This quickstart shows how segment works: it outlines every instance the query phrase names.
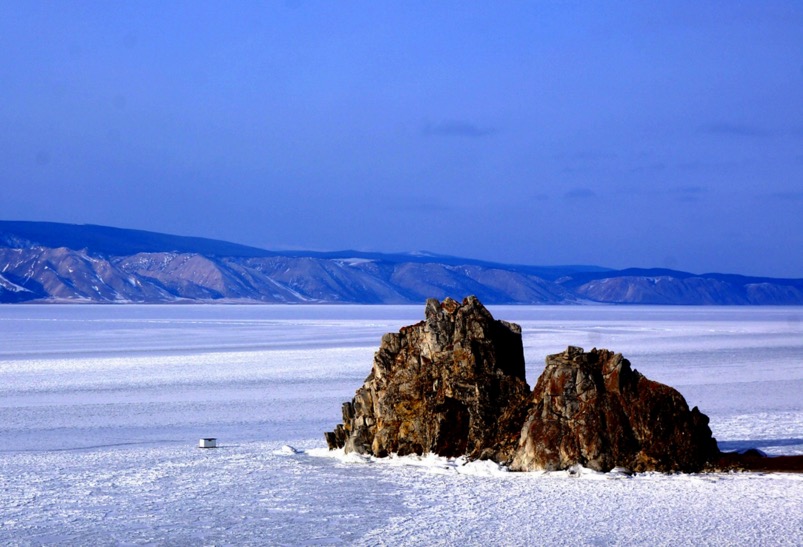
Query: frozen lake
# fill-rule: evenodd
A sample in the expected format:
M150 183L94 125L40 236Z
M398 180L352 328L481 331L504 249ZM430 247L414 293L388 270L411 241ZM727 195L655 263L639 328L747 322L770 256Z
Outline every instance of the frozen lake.
M324 433L340 421L340 403L351 398L368 373L382 334L423 319L423 306L172 306L0 305L0 544L386 544L469 545L552 544L803 544L803 476L788 474L639 475L632 477L603 474L509 474L494 468L431 459L373 462L320 455ZM544 356L573 345L608 348L622 353L646 376L673 386L711 418L711 428L725 451L754 446L770 454L803 454L803 308L525 307L490 307L495 317L522 324L529 384L533 385L543 367ZM196 449L199 437L217 436L221 449ZM295 446L301 453L282 452L282 445Z

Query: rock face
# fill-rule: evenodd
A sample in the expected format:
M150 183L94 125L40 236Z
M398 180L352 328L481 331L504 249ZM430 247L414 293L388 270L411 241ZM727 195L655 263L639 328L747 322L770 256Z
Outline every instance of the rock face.
M636 471L700 471L715 460L719 452L708 425L708 418L695 407L690 411L683 396L671 387L649 380L631 367L627 359L606 349L584 352L581 348L569 347L564 353L547 356L545 369L537 382L515 456L511 466L512 470L559 470L578 464L597 470L606 471L619 466Z
M459 303L447 297L442 303L435 299L426 300L425 321L383 336L380 348L375 355L372 370L352 401L343 404L343 423L325 436L329 447L377 456L431 453L450 457L465 455L473 459L492 459L501 463L509 463L516 448L527 407L530 391L525 379L525 367L520 326L496 320L476 298L472 296Z
M330 448L379 456L432 453L449 457L465 455L472 459L491 459L519 471L565 469L577 464L604 472L621 466L634 471L696 471L715 468L720 454L705 416L695 407L691 411L682 395L671 387L646 379L620 355L604 349L587 352L571 345L565 352L546 357L546 367L531 395L526 379L520 326L496 320L473 295L462 301L428 299L424 321L383 336L371 372L351 402L342 404L343 423L324 435Z

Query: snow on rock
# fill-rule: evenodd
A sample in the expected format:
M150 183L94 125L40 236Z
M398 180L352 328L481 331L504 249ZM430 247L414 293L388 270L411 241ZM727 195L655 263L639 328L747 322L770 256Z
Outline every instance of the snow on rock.
M274 452L275 454L280 455L297 455L303 453L303 452L289 445L283 445L279 450Z

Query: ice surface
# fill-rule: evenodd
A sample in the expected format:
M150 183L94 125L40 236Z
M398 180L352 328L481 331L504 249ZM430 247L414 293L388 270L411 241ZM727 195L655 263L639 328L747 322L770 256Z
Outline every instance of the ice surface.
M340 402L349 399L368 373L381 335L422 318L421 306L0 306L0 544L429 544L433 545L590 544L802 544L803 536L803 476L787 474L629 475L620 471L603 474L581 469L558 473L511 474L494 464L432 457L376 459L325 451L322 433L340 421ZM674 386L711 418L711 428L725 450L757 447L770 454L803 454L803 308L491 307L495 316L522 324L529 383L535 383L546 354L562 351L568 344L619 350L646 376ZM201 437L218 437L219 449L196 448Z

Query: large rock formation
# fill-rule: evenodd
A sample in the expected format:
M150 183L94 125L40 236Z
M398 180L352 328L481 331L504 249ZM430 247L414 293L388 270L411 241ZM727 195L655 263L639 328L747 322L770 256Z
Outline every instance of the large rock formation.
M708 425L708 418L695 407L690 411L683 396L671 387L649 380L632 368L628 360L606 349L584 352L581 348L569 347L564 353L547 356L545 369L537 382L516 454L511 467L515 470L559 470L578 464L597 470L607 471L614 467L624 467L636 471L697 471L703 469L715 460L719 452Z
M570 346L564 353L547 356L546 367L531 395L526 381L520 326L494 319L475 297L467 297L461 305L452 299L426 301L426 320L384 336L369 375L351 402L343 403L343 423L325 436L329 447L379 456L431 453L449 457L462 455L509 464L512 470L560 470L577 464L603 471L622 466L635 471L697 471L714 466L720 454L708 426L708 418L695 408L690 411L684 398L674 388L644 378L621 354L595 349L589 352Z
M389 454L432 453L449 457L463 455L476 459L492 459L499 462L509 462L517 445L530 391L525 379L525 368L520 326L495 319L473 295L460 303L448 298L441 303L434 299L427 300L424 321L383 336L380 348L375 355L372 371L352 401L343 404L343 423L325 436L330 448L344 447L346 451L385 456Z

